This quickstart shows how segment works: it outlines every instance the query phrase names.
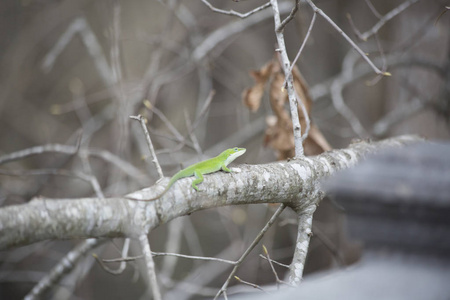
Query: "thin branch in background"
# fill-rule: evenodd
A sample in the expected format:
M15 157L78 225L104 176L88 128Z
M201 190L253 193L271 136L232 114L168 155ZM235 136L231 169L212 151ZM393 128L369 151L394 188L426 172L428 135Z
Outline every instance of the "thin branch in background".
M315 22L317 14L318 13L314 12L313 15L312 19L306 34L301 46L299 49L299 50L296 55L296 56L293 61L290 70L291 73L300 56L306 44L307 40L308 40Z
M181 247L182 237L182 233L185 221L185 218L178 218L168 223L168 232L166 236L167 237L166 242L164 248L166 252L179 252ZM164 256L163 262L160 268L160 274L170 278L173 276L178 260L178 256Z
M342 75L334 79L331 85L330 90L331 97L334 108L345 118L350 125L352 129L359 137L363 137L367 136L367 132L362 125L360 121L349 107L345 104L343 96L343 90L345 86L345 82L353 78L353 72L354 66L357 61L358 57L356 53L349 51L344 60L342 64Z
M144 100L143 104L144 102L145 107L156 114L172 133L178 141L182 141L184 138L178 130L173 125L164 114L158 108L151 104L151 102L147 100Z
M92 254L92 255L102 268L107 272L113 275L118 275L122 274L126 267L126 260L121 260L120 263L119 268L115 270L110 268L104 264L105 260L100 259L96 253ZM123 257L127 257L129 249L130 243L130 238L126 238L123 245L121 255Z
M259 256L264 259L266 260L270 260L273 263L286 268L289 268L289 265L284 264L279 262L272 259L269 259L265 256L261 254Z
M86 156L81 156L81 160L83 165L84 171L88 174L89 174L90 181L89 181L92 187L95 192L96 196L100 198L104 198L104 195L100 185L97 179L93 174L92 169L89 160L90 159Z
M262 247L267 260L275 277L276 281L277 289L279 289L279 285L282 284L291 285L281 280L280 279L273 265L272 261L268 252L267 248L263 245Z
M234 276L235 279L241 283L245 284L246 285L250 286L254 288L269 294L268 292L261 288L262 287L256 284L251 283L243 280L237 276Z
M227 15L236 16L240 18L245 18L253 14L269 7L270 6L270 2L268 2L246 13L240 13L233 10L228 10L228 11L216 8L206 0L202 0L203 3L207 6L214 12L223 14Z
M322 232L322 230L316 226L312 225L312 229L313 235L319 239L322 243L331 253L337 262L339 266L344 266L345 262L343 257L341 253L335 244L328 238L326 234Z
M24 298L24 300L33 300L42 299L45 292L54 286L58 284L65 275L75 268L80 259L84 258L86 253L97 246L101 243L98 239L91 238L83 242L65 255L64 258L59 261L57 265L53 267L51 271L43 278L33 288Z
M385 76L390 76L392 75L388 72L383 72L377 68L374 64L367 56L353 41L339 26L310 0L306 0L307 3L312 7L313 11L317 13L323 17L332 27L336 29L337 32L343 36L358 53L362 56L365 61L369 64L376 74L379 74ZM414 0L417 1L419 0Z
M152 162L154 163L157 170L160 178L163 178L164 176L154 149L146 124L146 119L144 118L140 115L136 116L130 116L130 118L139 121L144 132L149 149L152 156Z
M387 62L386 57L384 53L384 51L379 39L378 34L377 32L374 36L375 38L378 49L382 62L382 71L386 71L387 69ZM376 77L371 80L366 82L366 85L371 86L372 86L376 84L380 81L382 77L381 75L377 75Z
M193 62L197 63L201 61L218 45L239 33L249 29L251 27L273 17L273 14L268 10L266 10L242 20L234 21L220 27L201 40L200 44L194 45L196 46L194 50L191 55ZM291 10L290 3L286 2L282 2L279 7L280 13L284 13Z
M163 256L171 256L181 258L196 260L205 261L214 261L223 263L228 264L234 265L238 262L229 260L213 257L208 257L200 256L186 255L177 253L155 252L151 251L153 252L151 252L154 257ZM134 261L138 259L145 257L142 255L138 256L132 257L127 257L111 259L103 259L102 261L105 263L109 263L125 261Z
M151 252L150 244L147 237L147 233L143 233L139 236L139 240L144 258L146 263L144 268L147 274L149 287L151 288L153 299L157 300L161 300L162 298L161 294L157 280L154 261Z
M400 5L389 12L380 19L372 28L358 36L361 40L366 41L367 41L369 37L370 37L379 31L381 27L382 27L390 20L399 14L412 5L420 1L421 0L410 0L404 2Z
M424 102L418 98L414 97L411 102L398 106L393 110L384 116L374 124L373 129L373 135L378 137L386 135L389 129L390 129L395 125L416 114L421 111L426 107Z
M226 292L231 279L232 279L240 266L244 260L255 246L257 245L267 231L273 224L286 207L285 204L281 204L273 215L263 228L256 237L251 244L237 261L233 269L225 282L214 298L215 299L217 299L222 293L226 298Z
M203 153L198 140L195 134L194 133L192 125L188 112L185 109L184 112L186 127L187 129L191 140L198 155L202 155Z
M304 129L304 133L302 136L302 143L305 141L309 134L309 133L311 126L310 118L304 103L301 99L297 92L295 92L296 98L299 105L302 110L302 113L305 118L306 126L306 128Z
M436 26L439 20L442 16L443 15L448 11L450 10L450 6L445 6L445 10L441 12L437 18L436 19L434 23L434 26Z
M293 131L295 150L295 157L298 158L304 156L304 151L302 143L301 127L298 114L298 101L295 92L293 81L293 76L291 71L290 62L287 53L283 32L279 32L275 30L278 46L278 50L280 53L281 64L283 68L286 82L291 116L293 127ZM274 18L275 28L277 28L281 25L280 13L278 5L278 0L271 0Z
M113 74L107 62L107 60L103 52L101 45L84 17L78 17L73 21L59 39L55 45L45 57L42 63L42 68L45 72L49 72L53 67L56 60L76 34L79 34L88 52L92 58L93 63L104 82L108 86L113 86L116 82L112 74Z
M50 144L32 147L7 154L0 157L0 165L10 162L29 157L35 155L47 153L60 153L69 155L73 155L77 153L82 156L93 156L98 157L108 162L113 164L120 169L129 175L139 180L146 176L146 175L129 163L123 160L119 157L106 150L90 149L79 149L79 145L78 141L76 146L65 145L61 144Z
M195 130L198 126L206 114L206 113L210 107L210 105L215 94L216 93L215 90L211 90L208 95L208 96L201 109L200 108L200 113L197 115L195 120L192 126L192 130L195 131Z
M298 8L300 0L295 0L295 4L290 13L276 28L276 32L282 32L287 24L293 19L295 15L298 10Z
M373 5L371 1L369 0L365 0L365 1L367 5L374 15L376 17L381 20L382 16L376 9Z

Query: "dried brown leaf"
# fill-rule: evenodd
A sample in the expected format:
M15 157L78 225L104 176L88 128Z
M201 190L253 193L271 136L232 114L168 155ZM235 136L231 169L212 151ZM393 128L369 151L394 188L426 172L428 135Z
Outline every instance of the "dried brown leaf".
M272 61L264 65L260 70L252 71L251 70L250 75L254 78L255 82L254 86L245 90L242 94L242 99L244 104L254 113L259 108L262 98L264 91L265 86L271 75L272 71L273 62Z

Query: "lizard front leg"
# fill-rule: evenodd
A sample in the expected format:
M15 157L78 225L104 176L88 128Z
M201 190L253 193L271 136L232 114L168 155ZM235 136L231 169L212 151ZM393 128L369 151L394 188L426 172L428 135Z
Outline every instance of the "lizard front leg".
M221 168L223 171L231 173L233 171L231 170L227 167L227 166L223 164L221 167Z
M199 191L199 187L198 189L197 184L199 184L203 182L204 178L200 171L196 170L195 169L194 174L196 178L197 179L194 179L191 185L196 191Z

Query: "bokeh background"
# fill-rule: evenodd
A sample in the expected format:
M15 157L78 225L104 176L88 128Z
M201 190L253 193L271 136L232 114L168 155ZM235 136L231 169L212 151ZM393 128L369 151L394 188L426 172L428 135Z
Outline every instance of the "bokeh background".
M247 154L239 159L239 163L258 164L276 160L276 150L263 146L267 118L273 115L267 94L256 112L250 112L241 99L242 91L255 84L249 72L260 68L274 57L276 46L272 9L268 8L246 19L214 13L202 1L86 1L8 0L0 2L0 156L37 146L60 144L72 147L73 153L47 152L0 165L0 204L4 206L24 203L39 195L58 198L76 198L96 195L92 183L78 175L95 177L104 196L119 196L151 185L159 178L149 158L144 135L138 123L128 117L139 114L148 118L148 127L166 176L170 176L182 167L233 146L247 147ZM418 134L426 138L446 140L450 137L450 13L444 13L446 1L373 1L374 11L368 1L345 0L323 1L314 2L363 49L379 68L393 73L391 77L379 78L334 28L319 16L297 65L307 84L313 101L311 119L334 148L346 147L353 138L382 138L404 134ZM203 211L162 226L149 235L153 250L236 259L264 225L275 207L248 205ZM138 299L146 291L137 262L130 263L122 274L115 276L105 272L89 254L65 280L47 295L51 299ZM22 297L71 249L82 241L50 241L0 253L0 299L18 299ZM361 254L361 244L348 239L342 226L345 217L329 200L324 200L316 215L305 273L348 265L358 260ZM199 298L214 295L228 275L229 265L156 257L162 284L168 299ZM272 258L286 264L290 263L296 231L294 214L287 210L263 240ZM312 9L302 2L299 11L284 31L291 61L300 47L312 17ZM263 285L274 281L269 265L258 256L263 251L258 247L237 275L244 280ZM403 3L412 4L390 20L366 41L359 40L354 29L364 32L371 29L383 16ZM220 9L246 12L266 2L258 0L231 1L216 0L210 2ZM94 250L102 258L118 257L124 243L123 239L116 239ZM352 112L354 119L342 116L343 107L339 95ZM291 10L293 2L279 2L284 16ZM129 256L140 254L138 247L132 241ZM231 291L250 290L238 283ZM286 273L286 269L277 266L280 277ZM215 92L209 105L204 109L211 92Z

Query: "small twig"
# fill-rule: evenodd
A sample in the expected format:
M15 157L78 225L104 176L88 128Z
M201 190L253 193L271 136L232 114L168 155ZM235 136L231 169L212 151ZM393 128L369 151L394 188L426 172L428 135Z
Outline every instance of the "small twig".
M379 19L383 18L382 17L382 16L376 9L373 5L371 1L369 0L365 0L365 1L367 5L375 16Z
M276 220L278 216L282 213L286 206L285 204L281 204L273 215L263 228L256 237L251 244L237 261L233 269L225 282L214 298L215 299L216 299L222 294L226 295L226 291L231 279L232 279L236 272L239 267L251 251L259 242L267 231L273 224Z
M295 0L295 4L290 13L279 25L276 29L276 32L282 32L287 24L293 19L295 15L298 10L298 8L300 0Z
M378 32L383 25L387 22L402 12L410 6L416 3L421 0L408 0L410 1L406 1L386 14L370 29L364 33L360 35L358 35L360 39L364 40L362 41L367 41L368 38Z
M315 237L317 237L328 250L329 250L336 260L339 266L343 266L346 264L345 263L344 259L336 246L318 227L313 225L312 227L312 231Z
M153 112L159 117L176 138L178 141L182 141L184 139L182 135L161 111L153 105L152 105L150 101L146 100L144 100L143 104L144 102L145 107Z
M246 13L240 13L233 10L228 10L228 11L216 8L206 0L202 0L203 3L207 6L214 12L223 14L228 15L236 16L240 18L245 18L253 14L269 7L270 6L270 2L268 2Z
M150 244L148 240L147 235L146 233L142 233L139 237L139 241L142 249L143 255L145 259L146 265L146 270L148 277L148 281L150 289L151 287L153 299L157 300L161 300L162 298L161 294L157 280L155 269L155 266L151 252Z
M92 255L104 270L111 274L116 275L122 274L126 267L126 262L128 261L122 260L120 261L120 265L118 269L114 270L110 268L104 264L105 260L101 260L95 253ZM129 249L130 243L130 238L126 238L123 245L122 250L121 256L123 257L127 257Z
M305 117L306 127L302 136L302 142L305 141L309 134L309 133L311 126L310 118L304 103L296 91L295 93L296 97L298 104L299 102L300 107L302 110L303 116Z
M378 69L374 64L367 56L353 41L339 26L310 0L306 0L307 3L311 6L314 11L315 12L322 16L325 20L343 36L358 53L362 56L365 61L369 64L376 74L379 74L385 76L390 76L392 75L388 72L384 72ZM417 1L419 0L414 0Z
M75 155L78 151L80 155L85 156L95 156L113 164L118 167L126 173L133 177L138 178L146 177L142 172L127 162L118 157L110 152L104 150L92 149L79 149L79 146L74 146L59 144L46 144L48 145L37 146L25 149L1 156L0 157L0 165L35 155L47 153L61 153L69 155Z
M202 155L203 153L198 140L194 133L193 127L187 111L185 109L184 111L186 127L188 130L189 135L192 142L196 151L199 155Z
M439 15L436 19L434 23L434 25L435 27L437 23L442 16L443 15L448 11L450 10L450 6L445 6L445 10L440 13Z
M248 282L243 280L237 276L234 276L235 279L241 283L242 283L246 285L250 286L254 288L262 291L269 294L269 293L260 287L259 285Z
M290 70L291 73L293 69L301 54L306 44L307 40L308 40L313 27L316 19L317 13L315 12L314 11L312 19L306 34L301 46L297 54L292 63Z
M386 71L387 69L387 62L386 57L384 53L384 51L377 33L373 36L375 36L375 38L382 62L382 71ZM380 81L382 76L378 75L373 79L365 83L369 86L372 86L379 82Z
M279 32L275 30L278 46L278 50L280 53L281 64L284 72L287 88L290 110L293 127L293 131L295 150L295 157L298 158L304 156L304 151L302 143L301 129L301 125L299 120L298 111L298 101L295 92L292 72L290 72L291 68L285 44L284 36L283 32ZM275 28L278 28L281 23L279 7L278 6L278 0L271 0L274 18Z
M385 135L392 126L399 123L409 117L421 111L426 107L424 101L419 99L419 98L414 97L411 102L399 106L384 116L374 124L373 129L373 135L379 137Z
M131 119L134 119L140 121L141 126L145 134L148 146L153 159L152 160L152 161L155 165L158 172L160 178L163 178L164 176L158 160L148 131L146 124L146 119L144 118L140 115L136 116L130 116Z
M195 131L195 130L205 115L209 108L213 98L215 94L215 90L211 90L208 95L208 96L201 109L199 114L196 116L196 120L194 122L192 126L192 130Z
M282 279L281 281L273 265L268 252L267 247L266 249L265 245L262 245L263 251L266 256L268 262L275 277L276 281L277 289L279 289L280 282L281 283L283 283Z
M237 261L233 261L219 258L212 257L196 256L180 254L176 253L156 252L151 251L151 255L155 257L162 256L172 256L181 258L197 260L206 261L214 261L228 264L235 265L237 264ZM143 258L142 254L141 256L127 257L111 259L105 259L101 260L105 263L108 263L126 261L132 261Z
M53 267L51 271L43 278L33 288L24 298L24 300L28 300L41 299L42 295L50 288L55 285L68 273L75 268L80 259L84 258L85 253L99 245L101 241L92 238L85 241L66 254L63 259L60 260L57 265Z
M266 260L270 260L273 263L286 268L289 268L289 265L284 264L279 262L272 259L269 259L265 256L261 254L259 256L264 259Z

